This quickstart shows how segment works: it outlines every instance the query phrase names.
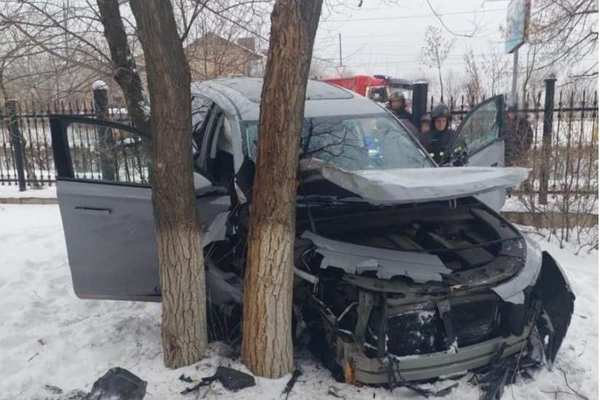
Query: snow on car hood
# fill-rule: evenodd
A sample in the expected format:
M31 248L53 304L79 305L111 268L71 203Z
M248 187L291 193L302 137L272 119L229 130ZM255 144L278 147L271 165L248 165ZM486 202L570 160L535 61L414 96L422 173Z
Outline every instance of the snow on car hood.
M308 173L307 180L324 179L352 193L373 204L396 204L455 199L516 186L527 178L530 169L511 167L507 168L489 167L455 167L392 169L384 170L370 170L348 171L316 159L309 159L301 161L301 169L304 173Z

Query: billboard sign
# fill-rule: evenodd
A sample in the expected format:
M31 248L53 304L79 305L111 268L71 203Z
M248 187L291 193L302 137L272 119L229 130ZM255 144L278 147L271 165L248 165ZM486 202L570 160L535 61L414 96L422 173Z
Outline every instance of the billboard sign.
M507 53L512 53L522 45L527 39L528 28L531 8L531 0L511 0L508 6L507 11L506 49Z

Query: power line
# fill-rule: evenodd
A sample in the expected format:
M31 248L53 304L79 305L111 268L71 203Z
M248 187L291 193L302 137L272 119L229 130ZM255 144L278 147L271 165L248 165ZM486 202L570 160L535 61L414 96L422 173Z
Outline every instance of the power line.
M400 56L403 58L399 60L403 62L407 58L413 57L417 57L421 56L421 53L405 53L399 52L393 53L369 52L364 55L373 56ZM473 56L478 57L492 56L494 55L510 57L508 56L510 55L502 53L498 52L499 53L474 53ZM455 58L461 58L467 55L465 54L450 54L446 57L450 59ZM356 52L352 53L356 55ZM347 56L343 58L348 58Z
M472 34L467 34L457 33L449 28L446 24L442 18L443 16L442 14L438 13L431 3L430 0L426 0L426 2L429 7L431 11L438 21L443 27L447 32L454 36L457 36L471 38L473 37L476 31L475 29Z
M395 61L391 61L376 61L355 63L349 62L345 65L351 67L356 66L385 65L415 65L420 64L416 61L409 60ZM464 62L460 60L450 60L446 62L445 61L444 65L464 65ZM584 58L581 60L591 60L595 58Z
M387 33L385 34L364 34L348 35L344 34L344 39L375 38L388 38L394 35L394 33ZM326 41L324 40L332 41L337 40L337 32L335 35L331 34L318 37L318 41ZM413 44L415 40L404 40L402 41L398 40L384 41L382 42L384 43L389 43L393 42L394 43ZM489 33L492 35L500 32L496 30ZM378 40L378 44L383 41Z
M366 21L393 20L409 19L426 18L435 18L436 16L431 14L418 14L414 15L397 16L385 17L378 17L358 18L340 19L321 21L324 23L343 22ZM438 16L443 16L462 15L483 13L506 12L506 9L490 9L486 10L465 11L442 13L437 13Z

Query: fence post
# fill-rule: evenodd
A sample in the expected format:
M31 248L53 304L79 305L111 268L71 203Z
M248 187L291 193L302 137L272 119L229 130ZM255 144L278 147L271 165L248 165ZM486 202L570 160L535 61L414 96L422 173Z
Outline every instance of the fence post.
M412 121L415 127L420 128L420 120L423 115L427 112L427 107L428 83L425 81L417 81L413 84L412 107L412 115L413 119Z
M26 191L26 183L24 163L24 152L21 133L18 126L17 105L17 101L12 99L6 101L6 106L9 116L9 124L10 140L14 155L15 165L17 172L19 191Z
M540 185L538 197L539 204L543 205L547 205L548 186L548 182L550 174L550 165L553 123L554 99L556 78L553 74L549 78L545 79L545 95L544 116L543 125L542 148L542 154L540 168Z
M115 181L115 160L113 151L115 143L112 134L112 130L103 126L98 126L98 135L100 155L100 168L102 176L102 180ZM94 107L94 111L97 118L103 120L109 120L108 99L108 85L104 82L99 80L92 83Z

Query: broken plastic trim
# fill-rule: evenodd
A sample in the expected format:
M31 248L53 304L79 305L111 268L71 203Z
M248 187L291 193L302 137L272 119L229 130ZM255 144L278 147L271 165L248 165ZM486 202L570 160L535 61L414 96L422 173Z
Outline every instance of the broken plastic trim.
M550 366L552 365L569 327L574 309L575 295L571 288L566 276L557 262L547 252L543 252L543 265L538 279L535 286L535 291L540 298L542 303L542 313L538 319L537 324L537 328L544 344L544 352L546 359Z
M447 275L453 273L443 263L438 256L430 254L409 252L369 247L328 239L306 230L300 238L311 240L316 247L316 252L324 257L321 262L321 268L337 267L352 275L359 275L365 272L374 272L379 279L390 279L396 276L406 276L419 283L424 283L433 281L442 282L442 274Z

